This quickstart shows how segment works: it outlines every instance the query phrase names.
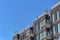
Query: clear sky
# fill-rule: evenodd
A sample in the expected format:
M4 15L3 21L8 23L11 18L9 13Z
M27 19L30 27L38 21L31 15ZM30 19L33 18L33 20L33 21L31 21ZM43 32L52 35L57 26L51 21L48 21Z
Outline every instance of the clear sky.
M50 10L53 5L56 4L57 0L0 0L0 40L14 40L12 38L15 31L17 31L21 30L27 25L32 23L33 21L34 23L35 18L43 13L45 10L46 9Z

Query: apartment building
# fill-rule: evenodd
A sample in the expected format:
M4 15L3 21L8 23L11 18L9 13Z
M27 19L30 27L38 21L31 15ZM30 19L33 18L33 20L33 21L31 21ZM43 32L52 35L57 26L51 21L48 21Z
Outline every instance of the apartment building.
M46 12L45 11L42 15L38 16L38 17L34 23L33 26L34 24L34 40L60 40L60 0L58 0L57 4L56 4L51 8L50 13Z
M22 32L20 33L15 34L13 38L13 40L60 40L60 0L58 0L57 4L53 5L51 8L50 12L47 11L47 10L43 13L41 14L43 15L38 16L34 22L33 23L32 27L30 27Z
M50 17L48 11L45 11L44 13L37 18L33 25L34 27L34 40L51 40L52 39L51 34L51 28L50 21Z
M16 33L15 35L14 33L13 40L19 40L20 38L18 37L20 37L19 33Z
M33 28L34 27L31 27L27 29L20 33L16 33L13 38L13 40L34 40Z
M60 0L58 2L58 3L53 6L52 7L50 12L50 16L51 24L52 36L54 40L60 40Z

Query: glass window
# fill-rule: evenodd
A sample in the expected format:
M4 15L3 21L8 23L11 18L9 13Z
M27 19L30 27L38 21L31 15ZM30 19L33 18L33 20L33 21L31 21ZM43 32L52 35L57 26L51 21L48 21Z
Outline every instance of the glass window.
M55 37L54 40L56 40Z
M46 32L45 30L42 34L42 37L46 37Z
M41 29L41 21L40 23L40 31Z
M59 20L59 11L57 11L56 14L56 20Z
M22 40L22 36L21 35L21 40Z
M30 34L33 34L33 30L30 30Z
M40 22L40 30L42 26L46 24L46 20L44 20Z
M42 33L40 33L40 40L42 40Z
M23 34L23 38L24 40L24 36Z
M46 20L43 20L43 25L47 24L46 23Z
M54 23L54 14L52 14L52 23Z
M55 36L56 31L55 33L55 26L53 26L53 33Z
M43 24L43 21L41 21L41 28Z
M38 40L38 35L36 35L36 40Z
M36 34L38 31L38 25L36 25Z
M60 23L58 23L58 33L60 33Z
M38 30L40 30L40 23L38 23Z
M41 29L41 21L40 23L40 31Z
M58 33L58 23L55 28L55 32Z
M59 38L58 40L60 40L60 35Z

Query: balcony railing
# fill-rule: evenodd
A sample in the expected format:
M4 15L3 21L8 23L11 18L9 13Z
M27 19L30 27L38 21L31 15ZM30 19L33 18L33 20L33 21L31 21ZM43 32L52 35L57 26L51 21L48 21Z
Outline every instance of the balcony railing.
M51 35L50 32L46 32L43 36L43 39L51 39Z
M27 36L31 36L29 37L33 36L32 37L34 36L33 33L33 32L30 32L25 35Z
M45 23L42 27L49 28L51 27L49 23Z

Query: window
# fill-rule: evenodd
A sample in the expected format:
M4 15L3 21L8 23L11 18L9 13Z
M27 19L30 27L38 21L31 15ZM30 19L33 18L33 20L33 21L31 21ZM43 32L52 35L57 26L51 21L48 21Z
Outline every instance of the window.
M46 20L44 20L40 22L40 30L42 26L46 24Z
M54 23L54 14L52 14L52 23Z
M21 35L21 40L22 40L22 36Z
M55 33L55 26L51 27L53 28L53 33L55 36L56 31Z
M43 20L43 25L47 24L46 23L46 20Z
M24 40L24 36L23 34L23 38Z
M40 30L40 23L38 23L38 30Z
M56 40L55 37L54 40Z
M48 36L52 35L51 34L50 31L47 31L46 34Z
M55 32L58 33L58 23L55 28Z
M60 23L58 23L58 33L60 33Z
M42 33L42 37L46 37L46 31L43 31Z
M41 21L40 23L40 31L41 29Z
M36 34L38 31L38 25L36 25Z
M40 31L42 27L42 26L46 24L46 20L44 20L40 22Z
M30 30L30 34L33 34L33 30Z
M55 36L56 31L55 30L55 26L52 26L51 30L52 28L52 32Z
M40 33L40 40L42 40L42 33Z
M22 35L22 40L23 40L23 36Z
M36 35L36 40L38 40L38 35Z
M58 22L59 18L59 11L57 11L56 14L56 19Z
M58 40L60 40L60 35L59 38Z

